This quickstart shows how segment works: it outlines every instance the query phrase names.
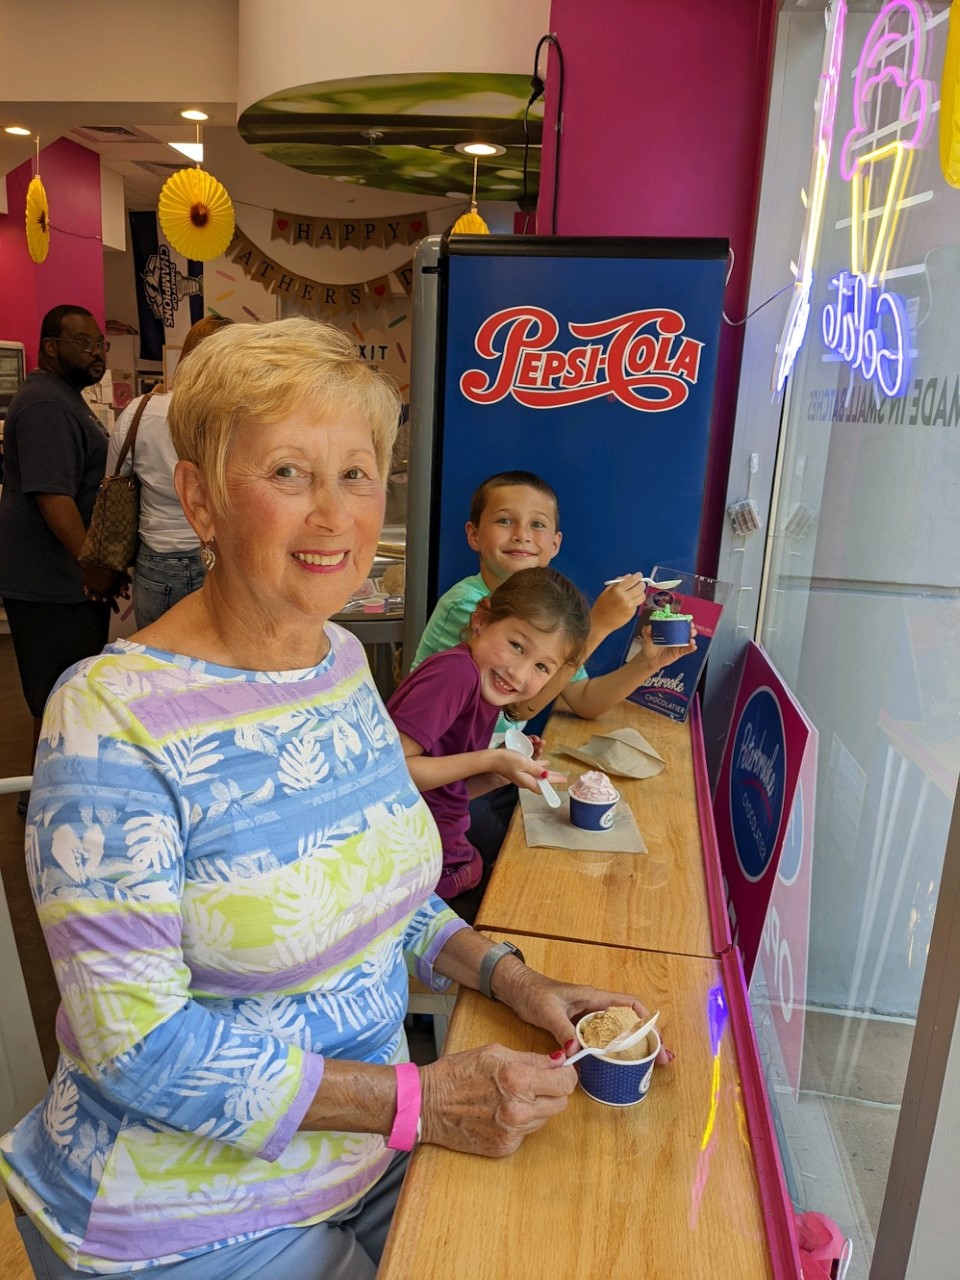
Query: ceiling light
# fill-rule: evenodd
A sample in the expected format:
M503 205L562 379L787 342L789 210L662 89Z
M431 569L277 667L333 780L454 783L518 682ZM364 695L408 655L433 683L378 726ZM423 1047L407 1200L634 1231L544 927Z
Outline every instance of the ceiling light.
M196 142L171 142L167 144L197 163L202 163L203 159L203 144Z
M181 117L193 121L206 121L209 117L206 113L197 109L187 109L180 112Z
M472 156L492 156L505 154L506 148L500 145L481 142L471 142L467 143L456 143L454 149L460 153Z
M7 126L4 131L9 134L17 136L30 136L31 131L25 127L19 126Z

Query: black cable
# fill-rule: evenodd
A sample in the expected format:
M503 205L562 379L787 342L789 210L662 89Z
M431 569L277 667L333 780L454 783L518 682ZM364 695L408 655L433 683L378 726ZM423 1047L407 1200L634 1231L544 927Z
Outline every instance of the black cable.
M523 176L522 190L523 194L524 234L528 230L531 211L528 184L528 161L530 145L529 132L529 112L532 105L544 92L545 84L538 71L541 52L545 45L551 44L556 51L558 62L558 84L557 109L555 129L556 137L554 177L551 216L551 234L556 234L560 167L560 156L563 116L564 69L562 52L558 39L554 34L548 33L540 38L536 46L531 84L532 91L525 108L523 119L524 137Z

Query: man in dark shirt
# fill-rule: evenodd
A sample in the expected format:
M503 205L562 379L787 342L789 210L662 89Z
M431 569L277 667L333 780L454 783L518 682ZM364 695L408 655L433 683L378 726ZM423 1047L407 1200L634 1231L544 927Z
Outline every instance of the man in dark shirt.
M122 583L114 572L77 563L107 459L107 433L81 395L82 389L98 382L104 376L106 345L95 318L85 308L64 304L49 311L42 322L37 370L28 376L9 407L4 428L4 480L0 503L0 593L5 607L25 698L35 719L35 749L44 704L59 675L73 663L99 652L107 642L110 606Z

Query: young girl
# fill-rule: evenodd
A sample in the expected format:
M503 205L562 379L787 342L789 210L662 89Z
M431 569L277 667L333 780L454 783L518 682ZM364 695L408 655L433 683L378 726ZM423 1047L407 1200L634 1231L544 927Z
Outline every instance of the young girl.
M477 606L461 644L428 657L398 687L386 705L399 733L411 775L433 814L443 844L443 871L436 891L466 919L473 921L497 847L480 853L468 838L470 798L509 782L536 792L540 777L563 782L564 776L546 771L536 757L532 760L515 751L488 747L498 713L534 696L564 666L578 663L589 633L589 611L582 594L558 571L539 566L513 574ZM542 744L534 738L537 757Z

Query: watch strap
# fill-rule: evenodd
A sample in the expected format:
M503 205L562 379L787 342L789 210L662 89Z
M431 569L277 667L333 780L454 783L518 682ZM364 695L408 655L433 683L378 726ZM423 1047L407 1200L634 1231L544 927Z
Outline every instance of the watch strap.
M513 954L523 963L524 957L521 951L514 944L504 941L496 944L485 953L480 963L478 975L478 984L480 992L490 999L496 999L491 988L492 975L497 964L507 955Z

